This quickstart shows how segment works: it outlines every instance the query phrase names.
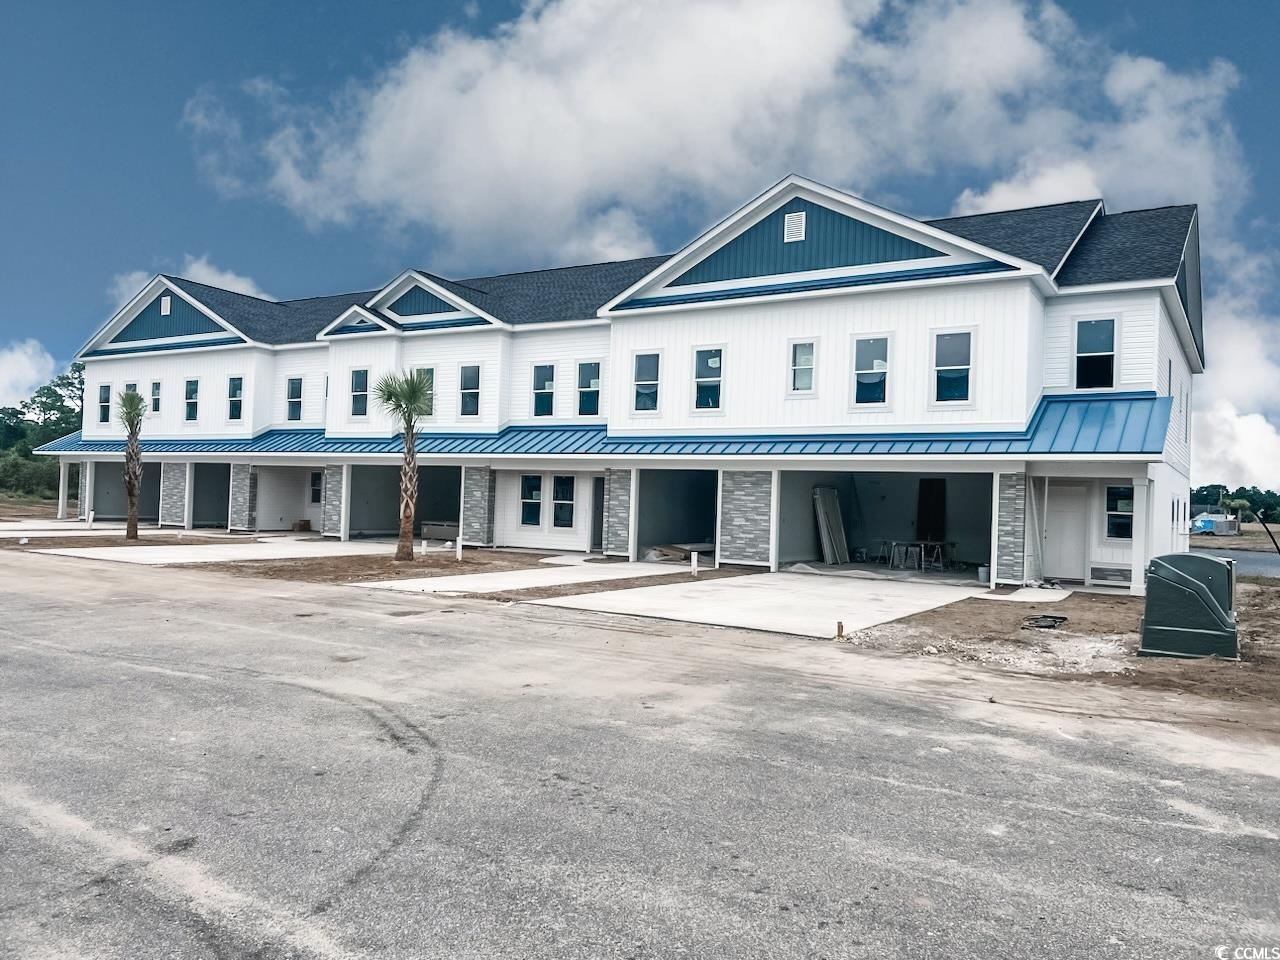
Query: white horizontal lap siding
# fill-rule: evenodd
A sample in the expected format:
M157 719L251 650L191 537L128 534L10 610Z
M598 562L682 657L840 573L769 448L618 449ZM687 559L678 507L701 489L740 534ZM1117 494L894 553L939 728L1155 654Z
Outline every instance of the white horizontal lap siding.
M867 293L765 304L747 304L616 320L611 329L610 429L657 432L718 431L941 429L957 426L1024 424L1030 411L1028 382L1029 316L1038 317L1039 305L1031 301L1027 281L1016 280L871 294ZM955 329L972 331L971 403L948 406L933 403L933 337ZM889 402L884 408L852 404L853 337L890 334ZM724 346L721 413L694 413L693 363L695 347ZM633 413L633 354L654 351L662 353L658 416ZM788 392L790 342L808 339L817 341L816 389L811 396Z
M1045 306L1044 354L1042 367L1045 389L1052 392L1074 389L1076 326L1080 320L1112 318L1116 320L1116 344L1118 355L1116 390L1154 390L1159 308L1159 295L1153 291L1132 292L1054 297Z
M129 357L85 360L85 401L83 415L83 431L86 439L123 439L123 430L119 424L117 399L127 383L135 383L146 404L147 413L142 429L143 439L176 438L198 436L216 437L239 436L252 432L256 415L266 416L255 409L254 380L260 377L266 351L247 347L243 348L190 353L157 352ZM228 421L228 382L230 377L243 377L244 397L241 422ZM199 379L198 419L193 423L185 421L185 382L189 379ZM110 421L104 425L98 422L98 391L102 383L110 385L111 401ZM159 415L150 413L151 383L158 380L161 384L161 409Z
M435 371L434 414L421 426L424 431L492 432L500 426L504 391L502 364L506 349L507 334L498 330L484 330L405 338L400 355L401 368L406 370L419 367L432 367ZM478 416L460 417L460 368L464 365L480 365L480 411Z
M495 524L494 536L496 545L580 552L590 549L593 480L590 473L530 470L526 471L498 471L496 477ZM574 525L570 528L558 528L553 525L553 479L554 475L572 475L575 479ZM537 527L521 525L520 477L525 473L536 474L542 477L542 497L541 522Z
M270 427L292 429L323 427L325 422L324 393L324 377L329 371L329 350L323 343L304 349L280 351L274 354L274 370L270 380L270 395L269 399ZM302 420L290 422L287 417L287 381L296 377L302 378Z
M580 328L549 331L521 330L511 338L509 361L509 417L512 422L545 424L581 422L584 418L578 417L578 362L599 362L601 366L600 416L607 413L607 390L610 345L609 328L600 325ZM534 365L555 364L554 416L533 417L532 373Z

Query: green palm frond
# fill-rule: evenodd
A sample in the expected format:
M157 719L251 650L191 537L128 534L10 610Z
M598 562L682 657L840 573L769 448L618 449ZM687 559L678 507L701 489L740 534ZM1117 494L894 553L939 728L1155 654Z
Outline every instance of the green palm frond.
M117 413L118 417L127 434L135 434L140 431L141 425L146 412L146 404L141 395L134 391L122 391L117 396Z
M415 429L418 421L431 413L433 388L424 371L418 370L411 373L388 373L378 380L374 388L375 397L380 406L403 425L407 432Z

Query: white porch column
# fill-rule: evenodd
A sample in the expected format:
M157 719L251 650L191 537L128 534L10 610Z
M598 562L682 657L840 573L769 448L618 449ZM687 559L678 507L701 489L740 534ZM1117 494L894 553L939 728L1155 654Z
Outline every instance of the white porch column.
M64 521L67 517L69 474L69 461L64 457L59 457L59 486L56 518Z
M350 506L352 471L351 463L344 463L342 468L341 512L340 516L339 537L341 541L348 541L350 537Z
M85 461L80 468L87 474L83 486L85 493L85 503L80 507L86 522L93 510L94 498L94 488L96 461Z
M780 565L780 492L781 471L775 468L771 474L770 509L770 521L769 568L771 572L778 572Z
M1133 523L1131 547L1131 578L1130 593L1135 596L1145 596L1145 569L1150 550L1149 539L1149 481L1146 476L1133 478L1134 499L1133 508Z
M190 461L185 464L184 500L183 509L183 525L185 530L191 530L194 526L194 518L193 514L194 504L195 463Z

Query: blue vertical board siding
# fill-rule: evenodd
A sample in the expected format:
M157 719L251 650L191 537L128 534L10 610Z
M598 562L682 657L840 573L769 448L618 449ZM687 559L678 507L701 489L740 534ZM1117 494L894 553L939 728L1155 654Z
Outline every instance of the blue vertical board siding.
M161 292L110 341L116 343L224 332L223 328L178 295ZM169 316L161 316L160 303L162 296L171 296L171 311Z
M399 297L389 308L393 312L399 316L415 316L451 312L455 312L457 308L424 288L415 286Z
M940 251L801 198L793 198L761 221L705 258L668 285L673 286L784 274L805 271L901 261L945 256ZM805 239L789 243L783 242L783 220L788 213L806 213Z

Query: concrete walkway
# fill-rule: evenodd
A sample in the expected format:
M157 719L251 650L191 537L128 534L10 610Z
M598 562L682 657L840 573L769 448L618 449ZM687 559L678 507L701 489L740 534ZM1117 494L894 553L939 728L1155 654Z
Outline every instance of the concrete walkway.
M237 542L230 540L226 543L121 547L53 548L32 552L86 559L114 561L146 565L192 564L219 562L385 554L391 555L395 547L388 541L367 540L343 542L307 534L299 536L277 536L261 538L258 542Z
M544 566L515 570L473 574L356 583L351 585L404 592L442 594L487 593L652 576L687 573L687 568L669 564L634 562L612 563L564 563L562 558L551 558L552 562Z
M983 588L780 573L665 585L533 601L540 605L632 615L713 625L748 628L803 636L828 637L835 635L837 621L843 622L846 632L879 624L989 592Z

